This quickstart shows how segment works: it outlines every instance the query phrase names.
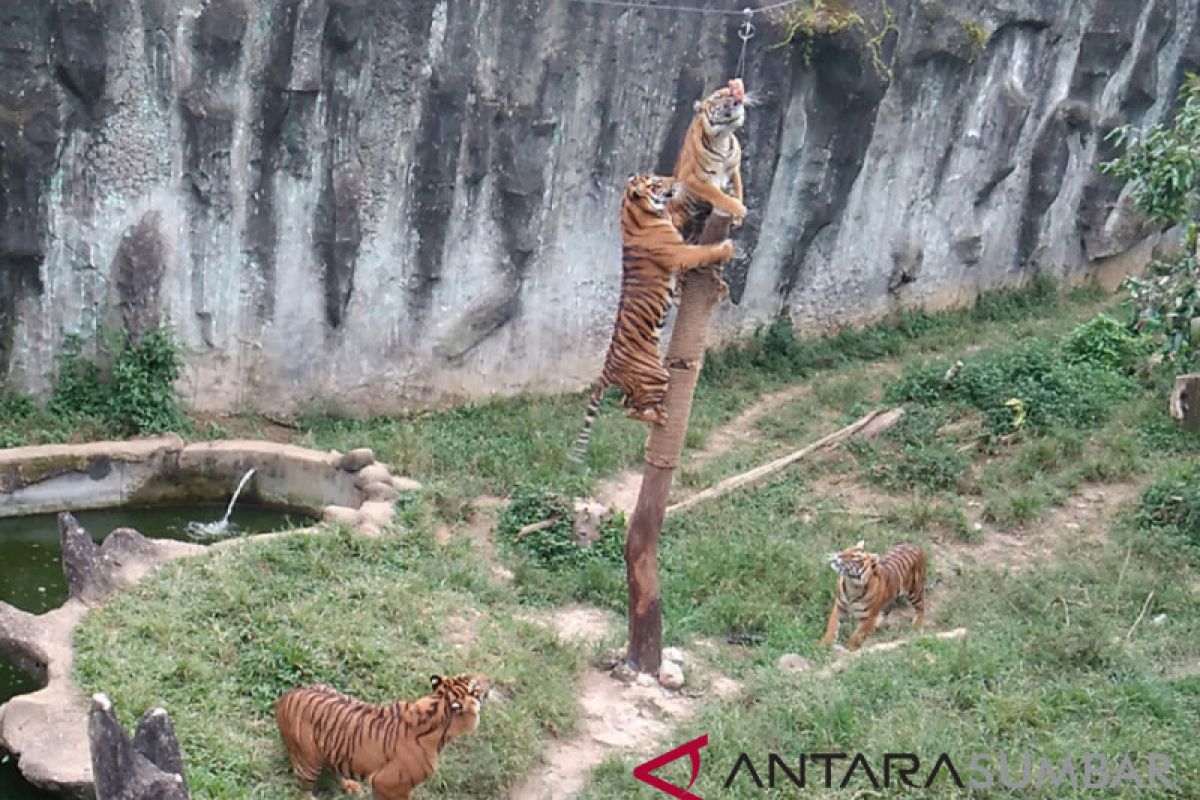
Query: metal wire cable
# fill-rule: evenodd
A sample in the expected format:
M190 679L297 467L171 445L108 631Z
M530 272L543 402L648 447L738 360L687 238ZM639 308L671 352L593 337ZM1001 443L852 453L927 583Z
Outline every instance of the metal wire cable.
M670 4L651 4L629 0L568 0L569 2L643 10L671 11L734 16L746 16L748 11L751 15L771 11L798 3L804 0L783 0L764 6L756 8L732 9L708 8Z

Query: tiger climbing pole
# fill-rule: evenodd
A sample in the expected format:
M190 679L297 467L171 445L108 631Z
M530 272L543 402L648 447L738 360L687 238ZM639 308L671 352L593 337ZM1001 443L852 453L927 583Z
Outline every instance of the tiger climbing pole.
M644 474L637 501L628 525L625 549L628 584L629 665L636 671L657 673L662 663L662 609L658 564L658 545L674 474L681 458L697 381L703 362L707 335L713 313L721 298L721 280L717 269L703 268L684 272L678 311L666 358L670 381L665 401L668 417L666 425L652 427L646 446ZM714 213L709 218L697 244L716 244L729 237L731 218Z

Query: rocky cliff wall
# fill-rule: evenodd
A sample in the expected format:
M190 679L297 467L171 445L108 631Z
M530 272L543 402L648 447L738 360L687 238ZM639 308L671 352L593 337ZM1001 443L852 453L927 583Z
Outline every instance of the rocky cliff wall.
M596 375L611 325L619 279L618 203L628 173L670 169L694 100L729 77L739 55L735 16L631 10L555 0L9 0L0 6L0 373L12 386L44 393L64 335L118 323L137 333L169 317L188 351L185 393L198 408L287 408L323 399L378 408L481 394L577 389ZM1128 250L1146 235L1119 202L1119 187L1095 173L1098 161L1111 156L1103 137L1118 122L1149 123L1168 117L1183 71L1200 66L1200 0L860 0L861 25L819 19L814 32L775 49L785 30L761 16L750 49L745 83L760 99L743 133L748 217L730 273L737 300L719 313L724 335L745 331L783 312L809 330L868 319L896 308L969 302L981 288L1020 281L1036 265L1079 275ZM740 4L697 0L713 9Z

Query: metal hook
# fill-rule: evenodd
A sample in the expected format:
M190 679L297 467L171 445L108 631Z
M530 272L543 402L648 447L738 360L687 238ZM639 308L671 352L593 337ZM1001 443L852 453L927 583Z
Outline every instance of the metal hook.
M744 43L755 35L755 27L751 21L755 12L753 8L747 7L743 9L744 21L738 29L738 36Z

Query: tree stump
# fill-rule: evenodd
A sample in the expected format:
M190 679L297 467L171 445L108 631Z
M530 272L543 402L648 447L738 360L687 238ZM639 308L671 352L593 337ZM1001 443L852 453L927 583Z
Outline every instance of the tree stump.
M1175 385L1170 397L1169 406L1172 418L1186 430L1200 430L1200 372L1176 376Z
M719 268L701 268L683 273L678 313L666 357L666 365L671 377L665 402L668 418L666 425L652 427L646 447L644 475L637 502L628 526L625 550L628 584L629 642L628 661L633 670L657 674L662 659L662 612L658 568L658 544L674 473L682 452L696 385L703 361L708 330L714 310L721 298ZM715 213L710 216L697 244L714 244L728 238L732 220Z

